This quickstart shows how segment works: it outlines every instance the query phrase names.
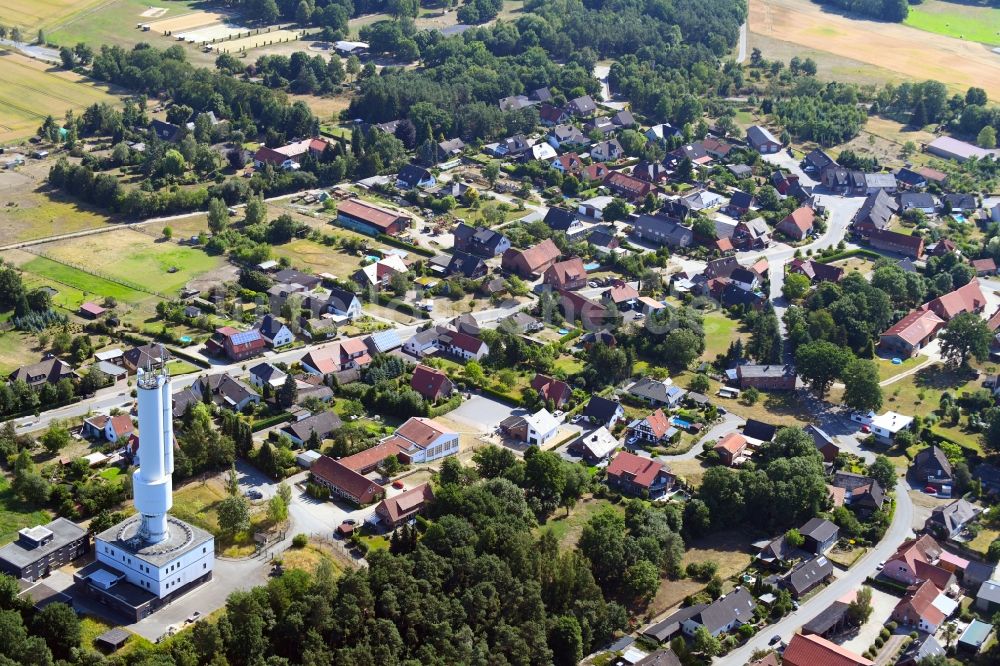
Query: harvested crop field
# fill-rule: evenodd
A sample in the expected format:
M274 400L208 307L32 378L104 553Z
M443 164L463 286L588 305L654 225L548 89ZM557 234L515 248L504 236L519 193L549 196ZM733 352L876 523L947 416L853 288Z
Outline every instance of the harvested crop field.
M993 46L1000 45L1000 10L985 4L975 4L975 0L966 0L962 2L939 0L925 0L919 4L910 6L905 24L923 30L956 38L983 43Z
M97 3L97 0L4 0L0 5L0 24L11 26L17 26L30 31Z
M749 28L752 33L822 51L881 67L915 80L937 79L954 90L963 92L970 86L983 87L991 97L1000 97L1000 57L981 44L923 31L905 25L850 18L834 13L824 11L822 7L806 0L750 0Z
M119 103L119 98L108 89L72 72L58 70L44 63L13 52L0 50L0 143L32 136L48 114L61 119L68 109L78 111L96 102Z

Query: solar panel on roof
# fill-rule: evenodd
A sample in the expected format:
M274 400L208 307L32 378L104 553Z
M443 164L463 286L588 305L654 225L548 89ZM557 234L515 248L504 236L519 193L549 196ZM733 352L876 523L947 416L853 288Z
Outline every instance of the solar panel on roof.
M238 333L232 336L232 342L234 345L247 344L255 341L260 338L258 331L254 330Z

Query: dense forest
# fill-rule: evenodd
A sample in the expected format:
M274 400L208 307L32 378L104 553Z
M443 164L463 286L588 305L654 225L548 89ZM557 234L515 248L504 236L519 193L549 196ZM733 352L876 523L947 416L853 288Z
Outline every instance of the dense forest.
M901 22L907 18L909 10L909 0L816 0L822 4L832 5L851 12L886 21Z

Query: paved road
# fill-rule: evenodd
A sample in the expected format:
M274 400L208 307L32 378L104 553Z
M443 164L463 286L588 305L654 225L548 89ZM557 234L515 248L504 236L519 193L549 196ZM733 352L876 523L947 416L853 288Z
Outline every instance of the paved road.
M46 429L52 422L86 416L91 413L109 411L112 407L128 408L132 403L130 389L121 382L113 386L99 391L94 396L68 406L44 412L38 417L29 416L14 420L16 431L20 434ZM174 393L192 385L198 377L208 373L228 372L236 376L244 375L243 365L248 365L246 361L234 363L213 362L209 369L173 378L172 383ZM274 363L281 362L290 364L298 360L308 352L321 350L343 341L343 338L280 352L268 351L259 360ZM476 312L475 316L482 327L492 327L501 319L521 309L524 305L512 300L498 307ZM400 338L404 341L411 336L428 320L406 326L395 326ZM452 317L444 317L433 320L433 324L446 324Z
M608 78L610 71L610 65L604 64L596 64L593 71L594 77L600 82L601 88L602 105L613 109L620 110L626 108L626 104L619 102L614 102L608 83Z
M42 45L31 44L24 42L18 42L8 39L0 39L0 45L11 47L30 57L48 62L61 63L61 58L58 50Z
M893 520L882 541L845 573L813 597L801 604L800 609L786 617L775 625L771 625L761 631L740 648L717 660L722 666L742 666L748 662L751 654L758 649L767 649L769 639L777 633L786 643L800 626L828 607L836 600L852 590L860 588L867 577L875 574L879 562L887 559L905 539L912 535L911 527L913 507L908 492L908 486L904 480L899 480L896 485L895 494L897 504Z
M736 63L742 63L746 61L747 57L748 29L748 19L741 27L736 59Z
M668 463L675 461L694 460L703 450L703 446L705 442L716 440L729 433L732 432L745 423L744 419L728 411L723 417L722 421L711 427L695 444L689 451L679 454L658 456L657 458Z

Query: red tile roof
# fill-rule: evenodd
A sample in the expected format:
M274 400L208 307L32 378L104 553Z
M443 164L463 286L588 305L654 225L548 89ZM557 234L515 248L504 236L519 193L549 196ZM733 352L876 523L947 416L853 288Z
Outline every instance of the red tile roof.
M384 499L376 508L376 513L387 519L390 524L395 525L404 519L408 518L422 510L427 503L433 499L433 492L430 484L424 483L395 496Z
M84 312L93 316L99 316L105 312L105 308L96 304L92 302L86 302L79 307L80 311Z
M310 469L313 475L333 486L340 489L357 500L362 504L366 504L372 501L382 490L380 485L372 481L345 465L322 454L312 465Z
M541 374L536 374L531 383L531 387L538 392L543 401L552 400L557 406L561 406L564 402L570 398L572 390L566 382Z
M884 332L883 336L897 336L911 345L915 345L929 336L934 334L944 325L944 321L931 310L916 310L909 313Z
M985 258L981 259L972 260L971 264L977 272L996 271L997 267L995 260L992 258Z
M974 279L967 284L953 291L943 295L925 304L922 309L930 309L943 319L947 321L962 313L979 311L985 306L986 301L977 279Z
M429 418L421 417L411 417L396 430L396 434L422 447L428 446L436 439L440 436L449 432L449 429L437 422Z
M337 204L338 213L343 213L364 221L384 231L390 229L392 225L401 219L410 220L407 216L371 205L356 199L348 199Z
M553 284L559 287L563 287L569 284L586 278L586 271L582 259L578 257L573 258L555 263L545 271L544 280L546 284Z
M624 284L614 286L609 290L608 295L614 303L618 304L639 298L639 292L632 286L626 283Z
M134 426L130 416L126 414L111 417L112 428L118 437L128 434L134 431Z
M447 385L450 380L446 374L436 369L420 364L414 369L410 387L426 398L433 400L439 396L443 387Z
M668 418L661 409L658 409L646 417L645 421L654 435L658 438L662 438L667 432L671 426Z
M540 243L520 252L523 261L528 269L532 272L537 272L541 267L559 257L561 253L559 249L551 239L546 239Z
M934 626L938 626L945 618L945 614L933 605L940 593L939 589L929 580L909 587L906 594L897 604L893 612L898 617L912 620L918 618L922 619Z
M812 229L815 219L815 213L811 207L803 206L795 210L787 216L779 223L779 227L783 227L787 229L793 228L798 230L800 237L805 235Z
M730 457L734 458L740 454L746 447L748 443L744 436L737 432L733 432L720 439L714 448L716 450L724 450L730 454Z
M615 477L626 475L631 476L634 483L647 488L651 486L659 472L665 469L663 464L648 458L641 457L628 452L622 451L616 455L607 468L607 475Z
M795 634L786 648L782 659L784 666L874 666L874 662L817 635L809 635Z
M987 323L991 331L996 332L999 327L1000 329L1000 307L998 307L997 311L991 316Z

